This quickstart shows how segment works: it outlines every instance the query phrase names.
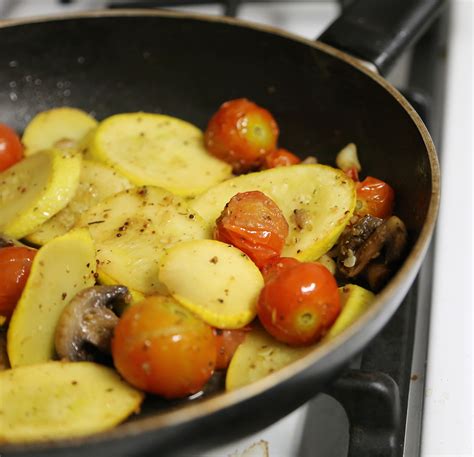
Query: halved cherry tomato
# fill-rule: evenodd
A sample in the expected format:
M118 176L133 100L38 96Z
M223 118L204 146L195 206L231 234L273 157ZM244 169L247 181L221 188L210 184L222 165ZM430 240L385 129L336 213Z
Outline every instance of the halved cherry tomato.
M301 262L294 258L290 257L275 257L265 264L261 270L261 272L264 278L265 282L267 282L275 276L285 269L292 267L301 263Z
M236 194L228 203L216 222L214 238L220 241L233 245L247 254L259 268L263 267L271 258L280 256L289 230L288 224L283 214L275 202L260 191L252 191Z
M357 195L356 215L363 216L369 214L373 216L385 219L392 215L393 211L395 193L391 186L384 182L376 178L369 176L361 182L356 185Z
M209 152L220 159L225 161L232 165L234 172L240 173L255 169L260 165L265 155L276 148L279 131L276 121L267 110L244 98L226 101L211 118L205 132L205 145Z
M179 398L198 392L210 378L215 367L217 353L215 336L212 328L189 312L170 297L151 296L127 309L116 326L112 343L112 353L115 366L122 376L131 384L140 389L169 398Z
M246 334L252 329L248 328L243 328L241 329L224 329L226 330L218 329L214 329L217 345L217 349L216 370L226 370L237 348L244 341Z
M0 124L0 172L5 170L19 161L23 158L23 147L20 140L18 136L11 128L4 124Z
M288 166L297 164L302 161L295 155L289 151L283 148L279 148L266 154L264 158L263 165L263 169L269 169L278 167L283 166Z
M10 318L24 288L30 272L32 262L37 251L33 249L22 247L10 246L12 247L5 247L0 249L0 315Z
M317 342L326 332L333 323L339 314L341 309L339 294L336 281L330 272L323 266L317 263L299 263L299 264L285 268L268 280L261 292L258 303L258 316L262 324L268 332L278 340L293 345L306 345Z

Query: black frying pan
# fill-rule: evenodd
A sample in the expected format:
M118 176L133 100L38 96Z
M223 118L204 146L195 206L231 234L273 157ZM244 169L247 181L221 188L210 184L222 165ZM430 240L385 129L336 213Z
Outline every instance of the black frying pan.
M269 109L275 116L281 128L280 144L302 156L314 154L324 163L333 163L337 151L349 142L357 143L364 172L390 182L396 192L396 211L409 228L411 250L400 270L380 294L370 311L342 335L290 366L254 384L230 393L222 393L204 400L170 405L150 396L141 415L110 431L85 438L30 445L0 445L0 455L75 456L113 456L158 455L218 444L248 434L272 423L310 399L350 361L385 325L397 308L415 277L428 246L435 222L439 198L439 172L435 151L427 130L413 109L399 93L383 79L348 55L321 42L312 42L260 26L254 26L230 19L188 16L152 11L114 11L47 19L0 23L0 120L21 131L35 113L56 106L69 105L92 112L99 120L115 113L141 110L165 113L182 118L204 128L210 116L223 101L244 96ZM442 0L396 1L370 0L356 3L321 37L326 41L349 48L352 53L384 70L391 64L396 54L428 24L442 5Z

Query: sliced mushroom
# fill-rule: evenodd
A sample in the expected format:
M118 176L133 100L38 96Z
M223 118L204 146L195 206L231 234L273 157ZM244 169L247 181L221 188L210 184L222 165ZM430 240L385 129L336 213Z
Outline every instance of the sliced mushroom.
M94 360L97 351L106 354L110 352L110 345L113 332L119 318L113 310L131 303L131 296L126 286L96 286L82 290L75 296L62 312L56 328L55 339L55 346L58 356L62 359L74 361Z
M352 277L357 275L358 273L354 273L356 265L360 264L360 252L362 248L377 228L383 224L383 220L370 215L366 215L360 219L352 226L347 229L341 236L338 246L339 246L338 257L338 268L344 276Z
M369 263L383 254L383 261L379 263L389 266L399 260L403 255L407 242L407 231L403 222L398 217L393 216L385 221L371 216L365 216L341 237L338 261L338 270L345 278L353 278L359 275L369 264ZM376 269L371 273L373 281L379 283L382 277L386 280L388 274L385 268L375 267ZM374 279L379 276L379 281Z

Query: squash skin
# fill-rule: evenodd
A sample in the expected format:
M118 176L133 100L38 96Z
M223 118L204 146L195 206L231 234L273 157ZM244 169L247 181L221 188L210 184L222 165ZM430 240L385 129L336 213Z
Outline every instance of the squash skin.
M64 208L37 228L34 232L27 236L27 241L39 245L43 245L52 239L65 233L74 227L77 221L83 213L96 204L107 197L128 188L132 187L131 183L124 177L119 174L114 170L102 164L85 159L82 162L78 187L74 196L65 208Z
M53 361L11 369L0 372L0 403L2 407L0 418L0 442L32 442L81 436L99 432L113 427L134 412L137 412L145 395L124 382L114 370L91 362L66 362Z
M281 255L287 257L294 257L301 261L315 261L328 251L335 243L352 216L356 202L355 183L340 170L324 165L305 165L281 167L240 176L226 181L213 187L198 197L191 203L193 207L205 220L209 238L211 236L215 222L229 200L237 193L259 190L272 199L279 207L289 224L290 231Z
M167 287L170 293L176 300L211 326L224 329L236 329L241 328L250 323L256 317L258 297L263 286L263 278L259 270L246 254L231 245L214 240L192 240L176 244L167 252L162 259L160 267L160 279Z
M65 207L73 197L78 187L82 158L81 154L73 154L57 149L49 149L25 158L4 172L0 174L0 231L13 238L20 239L31 233L47 220Z
M134 184L138 186L150 185L164 188L177 195L189 197L197 195L214 185L230 177L231 173L230 165L214 157L206 150L202 131L190 123L174 117L160 114L139 112L118 114L103 120L91 137L88 149L89 156L114 168L129 179Z
M96 245L98 265L98 274L101 281L122 284L133 290L145 295L160 293L166 293L166 287L159 281L159 262L166 250L176 243L187 240L205 238L204 222L189 206L186 200L161 188L150 186L144 186L125 190L109 197L93 207L80 218L77 225L88 228Z
M58 142L65 141L79 146L84 142L86 137L95 129L98 123L94 118L83 111L79 109L70 107L60 107L40 112L32 119L26 127L22 138L22 142L25 147L25 156L29 156L42 150L52 148L56 146Z
M7 350L11 366L14 367L45 362L52 359L55 355L54 342L55 329L61 312L74 295L83 289L94 285L96 264L94 244L88 231L84 229L76 229L52 241L37 251L27 282L10 321L7 336Z

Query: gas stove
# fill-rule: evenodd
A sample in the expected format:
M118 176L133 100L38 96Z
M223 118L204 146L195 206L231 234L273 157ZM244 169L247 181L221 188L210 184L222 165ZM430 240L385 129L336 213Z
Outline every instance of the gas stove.
M472 189L470 169L472 165L472 115L473 3L469 0L453 0L450 6L414 47L404 54L387 77L407 97L426 123L439 152L442 172L442 202L436 234L430 250L416 281L395 316L342 377L327 387L327 391L272 426L242 440L201 454L211 457L227 456L263 439L269 443L270 457L312 456L325 457L358 457L473 456L472 359L472 247ZM323 1L248 1L228 0L220 2L191 1L59 0L0 0L0 18L33 16L112 7L169 7L206 14L224 14L281 28L307 38L316 38L335 18L347 2Z

